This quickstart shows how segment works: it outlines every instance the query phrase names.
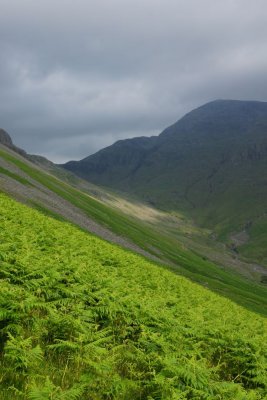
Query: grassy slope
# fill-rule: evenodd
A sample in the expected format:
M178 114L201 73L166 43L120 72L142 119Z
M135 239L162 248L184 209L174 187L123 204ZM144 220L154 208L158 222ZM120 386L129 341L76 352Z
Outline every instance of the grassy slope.
M30 166L19 159L1 150L0 155L8 161L13 163L32 178L34 179L84 211L86 214L105 225L118 234L129 238L135 243L146 250L153 253L153 249L156 256L160 253L162 258L169 262L173 263L173 270L186 276L228 297L254 311L265 314L267 313L267 299L265 287L254 283L215 265L197 254L191 251L184 249L174 236L170 236L161 232L160 229L151 228L133 218L128 217L110 208L82 192L45 173Z
M206 399L213 400L220 399L261 400L267 395L266 364L267 323L265 319L238 306L226 299L217 295L138 256L81 231L69 224L57 221L12 200L4 195L0 195L0 395L1 400L14 399L48 400L103 399L151 399Z

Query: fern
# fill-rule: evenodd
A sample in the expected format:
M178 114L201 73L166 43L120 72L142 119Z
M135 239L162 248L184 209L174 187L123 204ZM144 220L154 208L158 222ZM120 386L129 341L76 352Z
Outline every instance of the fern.
M137 256L80 231L71 225L55 221L14 202L0 194L0 393L4 400L85 400L176 399L215 400L263 400L267 397L266 362L267 325L266 320L192 283Z
M24 371L30 368L34 368L36 364L39 364L43 359L43 353L39 345L32 347L32 339L31 337L24 339L20 337L14 337L9 333L9 338L5 346L5 358L15 371Z

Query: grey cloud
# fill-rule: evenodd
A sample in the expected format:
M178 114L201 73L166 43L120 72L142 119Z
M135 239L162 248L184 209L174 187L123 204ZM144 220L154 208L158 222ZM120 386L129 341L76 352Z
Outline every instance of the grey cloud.
M135 136L156 134L194 107L216 98L227 98L267 100L266 70L267 64L267 6L265 0L227 0L223 2L215 0L104 0L38 0L0 0L0 85L1 89L0 106L0 125L11 133L16 143L30 152L41 153L56 161L81 158L119 139Z

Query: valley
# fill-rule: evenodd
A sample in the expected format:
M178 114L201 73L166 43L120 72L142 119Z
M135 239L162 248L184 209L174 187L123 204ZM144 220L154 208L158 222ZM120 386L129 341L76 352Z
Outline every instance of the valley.
M140 1L0 0L0 323L0 400L267 400L267 2L194 0Z
M2 172L0 176L2 190L45 214L61 220L69 221L83 229L95 234L107 240L137 252L165 266L170 269L187 277L253 310L265 314L267 302L266 289L262 280L266 273L265 265L259 265L241 258L233 251L213 238L212 231L199 227L182 214L157 210L132 198L122 197L111 191L86 182L69 173L64 171L50 163L45 162L45 168L39 164L33 164L30 155L26 157L10 148L2 146L0 153Z

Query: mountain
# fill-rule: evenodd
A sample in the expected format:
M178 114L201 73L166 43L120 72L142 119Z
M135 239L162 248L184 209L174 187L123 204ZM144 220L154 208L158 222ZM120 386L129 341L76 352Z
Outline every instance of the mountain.
M90 181L134 196L164 210L181 212L193 219L201 226L212 229L218 236L247 255L267 261L265 240L267 229L267 102L223 100L218 100L206 104L190 112L156 137L127 139L116 143L80 161L67 162L63 167Z

